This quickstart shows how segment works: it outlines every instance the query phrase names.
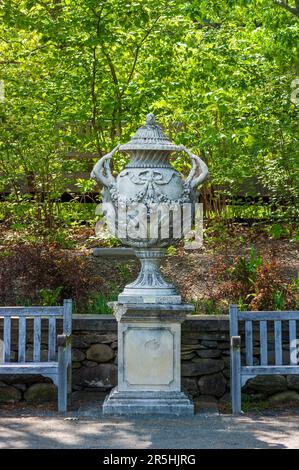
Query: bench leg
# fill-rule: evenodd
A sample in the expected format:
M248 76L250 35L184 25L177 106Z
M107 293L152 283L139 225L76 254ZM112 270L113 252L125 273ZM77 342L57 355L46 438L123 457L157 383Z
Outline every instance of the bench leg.
M67 375L68 377L67 370L68 372L67 350L65 347L62 346L58 348L58 412L67 412Z
M67 378L67 383L68 397L68 401L71 405L72 403L72 362L71 347L69 347L68 354L68 359Z
M231 388L232 410L233 415L242 414L241 407L241 365L240 342L240 336L232 336L231 339Z

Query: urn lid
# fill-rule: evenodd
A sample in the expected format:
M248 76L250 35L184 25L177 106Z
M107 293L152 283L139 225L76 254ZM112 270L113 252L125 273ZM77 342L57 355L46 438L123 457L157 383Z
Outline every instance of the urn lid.
M146 116L146 123L137 130L135 134L128 143L121 145L119 148L120 151L141 150L158 150L175 151L179 151L181 147L172 143L166 136L163 130L156 122L155 115L151 113Z

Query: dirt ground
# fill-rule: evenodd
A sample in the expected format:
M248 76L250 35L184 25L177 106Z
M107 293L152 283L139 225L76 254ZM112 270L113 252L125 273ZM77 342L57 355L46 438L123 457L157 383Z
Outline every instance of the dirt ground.
M276 260L282 279L289 284L297 275L299 271L299 244L288 240L269 240L262 237L252 238L245 233L244 238L239 238L217 245L217 242L212 244L204 243L202 247L195 250L185 250L183 246L179 247L175 253L166 257L162 264L162 272L165 277L176 285L184 300L188 302L196 300L207 299L217 295L220 287L221 281L215 272L217 265L222 258L233 260L238 256L249 254L252 245L257 253L271 252ZM135 279L139 270L139 261L133 258L116 259L91 256L92 271L110 281L106 284L109 292L113 286L117 286L120 291L126 283Z
M291 410L280 412L274 411L262 414L248 413L239 417L234 417L230 415L219 415L215 412L209 413L199 413L190 417L171 417L151 416L129 417L108 417L102 415L101 406L95 403L80 410L70 412L66 415L60 415L55 411L34 407L17 410L9 409L5 411L0 409L0 449L49 449L72 448L99 449L292 449L299 449L299 411Z
M222 262L233 264L237 256L249 255L252 246L256 254L271 253L277 264L281 280L288 284L297 277L299 270L299 243L289 238L279 239L271 239L262 228L254 228L236 224L231 227L216 230L212 233L208 228L202 247L193 250L185 249L183 244L171 249L162 263L162 271L165 278L175 284L184 301L197 303L196 313L211 313L206 311L205 302L215 299L225 300L223 304L227 305L233 300L225 298L227 292L223 284L219 269ZM100 246L107 246L107 240L99 240L95 238L94 229L83 227L70 230L69 237L74 246L69 249L56 248L67 255L75 254L83 257L89 263L87 285L91 287L93 279L97 279L95 291L91 291L90 295L102 293L110 300L115 300L125 285L136 278L140 269L139 262L135 257L114 257L92 256L93 248ZM1 234L0 248L4 253L17 243L20 235L15 232L9 231ZM227 309L225 308L219 313L225 313ZM17 279L18 284L23 280ZM240 293L236 291L236 298Z

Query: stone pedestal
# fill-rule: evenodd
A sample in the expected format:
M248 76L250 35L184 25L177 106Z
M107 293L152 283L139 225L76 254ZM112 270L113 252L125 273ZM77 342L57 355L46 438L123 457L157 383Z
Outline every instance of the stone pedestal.
M158 414L189 415L194 413L194 406L186 394L181 391L181 346L181 323L185 320L187 313L192 312L193 306L185 304L127 304L113 303L114 314L118 322L118 385L105 400L103 407L103 413L113 415Z

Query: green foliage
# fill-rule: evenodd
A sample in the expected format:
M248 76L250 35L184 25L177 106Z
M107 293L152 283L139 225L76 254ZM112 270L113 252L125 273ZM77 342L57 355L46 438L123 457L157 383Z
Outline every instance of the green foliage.
M47 306L54 306L58 304L58 300L63 289L63 286L60 286L54 289L41 289L39 290L39 294L42 300L42 305Z
M93 163L119 141L126 141L148 112L155 112L171 138L192 148L207 161L211 174L210 182L202 189L207 213L237 217L264 216L262 207L242 207L233 203L227 208L226 199L233 201L241 194L258 197L262 188L270 197L269 213L279 219L292 218L298 216L299 198L298 106L291 101L292 81L298 77L298 53L299 25L294 2L289 2L291 9L283 8L273 1L261 0L232 2L228 0L186 2L182 0L112 0L62 0L58 1L2 0L0 7L0 49L1 63L0 80L5 82L5 100L0 102L0 192L8 188L11 193L1 205L0 220L20 230L25 226L33 230L41 226L50 230L62 226L95 222L94 212L88 214L83 204L94 190L95 183L88 178ZM61 193L80 191L80 196L64 210L59 202ZM182 154L174 157L174 166L185 174L191 166L188 158ZM113 159L115 173L126 163L127 157L118 153Z
M297 276L293 281L292 286L293 292L294 290L295 302L295 309L299 309L299 273L298 271Z
M295 241L295 242L299 243L299 228L297 228L292 238L291 237L291 241Z
M119 265L118 266L118 270L124 283L127 283L129 281L130 277L130 268L128 264L121 264Z
M109 307L108 302L113 300L117 300L116 298L112 298L108 299L106 295L104 293L100 292L92 294L88 300L84 309L84 313L91 314L112 314L112 309Z
M119 286L115 283L111 281L107 283L107 292L99 291L101 292L93 292L88 298L80 313L95 314L113 314L112 310L108 303L113 301L117 301L119 290Z
M67 232L63 230L56 230L58 231L53 231L49 234L47 238L50 243L53 243L61 248L70 249L74 248L75 244L75 242L69 238L69 236Z
M218 315L223 313L222 309L217 305L214 299L209 299L205 301L203 305L205 314L210 315Z
M237 302L238 308L241 311L247 311L248 309L248 303L246 303L246 301L241 297L240 297Z
M277 223L270 226L269 231L268 231L271 238L274 239L279 239L283 237L287 237L289 234L289 233L286 227L285 227L280 224Z
M264 410L269 409L273 409L273 404L268 401L267 399L263 398L262 400L260 396L251 395L243 393L242 394L242 409L245 413L250 412L261 414L262 414Z
M167 248L166 252L167 256L176 256L177 254L177 248L172 245L168 247Z
M208 244L213 244L217 243L222 244L227 242L228 240L228 229L224 221L220 221L216 220L205 229L204 230L204 241Z
M232 278L242 282L246 284L253 285L255 284L258 269L262 264L262 256L256 253L254 248L255 247L251 246L249 256L242 256L238 257L234 265L228 269L230 274Z
M279 291L274 291L273 296L273 309L276 310L284 310L285 306L285 295L284 291L281 291L277 290Z
M32 302L27 298L17 295L15 301L15 305L18 306L23 306L27 307L32 306Z
M195 299L191 299L190 302L194 305L194 309L193 314L196 315L200 314L211 315L220 315L224 313L225 313L223 309L215 300L216 299L207 299L203 300Z

